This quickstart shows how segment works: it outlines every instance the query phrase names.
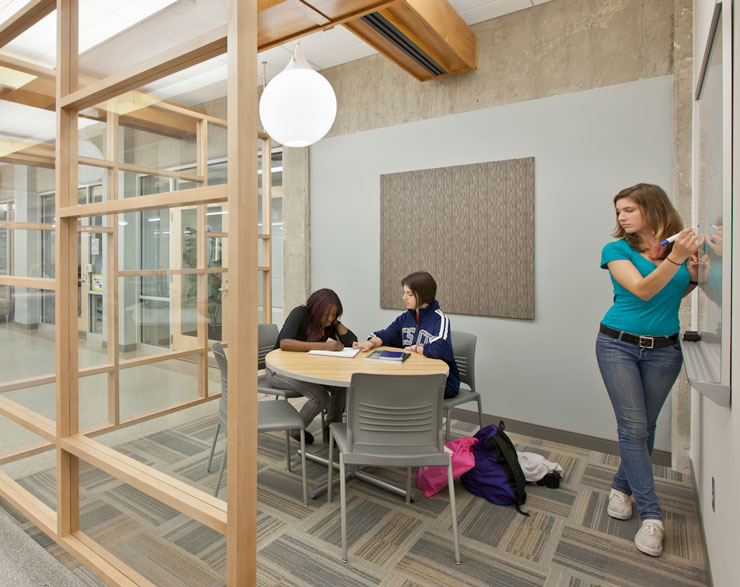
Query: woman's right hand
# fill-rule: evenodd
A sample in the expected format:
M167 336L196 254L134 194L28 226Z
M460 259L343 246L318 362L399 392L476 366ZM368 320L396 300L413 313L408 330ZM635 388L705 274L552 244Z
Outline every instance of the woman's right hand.
M692 227L687 227L680 232L679 235L673 243L673 248L668 256L675 262L681 264L692 255L697 254L698 249L706 240L705 236L699 238L694 232Z
M334 351L339 351L344 349L344 344L339 341L332 339L330 339L323 343L323 350Z

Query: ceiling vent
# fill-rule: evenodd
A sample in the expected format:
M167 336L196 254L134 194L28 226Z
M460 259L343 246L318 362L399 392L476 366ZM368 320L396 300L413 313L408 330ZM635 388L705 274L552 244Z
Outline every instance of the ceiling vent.
M373 28L373 29L405 54L410 59L425 69L433 76L439 76L449 73L400 30L378 12L375 12L361 18L368 24Z
M475 69L477 65L477 44L475 36L467 25L446 0L403 0L343 25L387 57L392 60L419 80L424 81Z

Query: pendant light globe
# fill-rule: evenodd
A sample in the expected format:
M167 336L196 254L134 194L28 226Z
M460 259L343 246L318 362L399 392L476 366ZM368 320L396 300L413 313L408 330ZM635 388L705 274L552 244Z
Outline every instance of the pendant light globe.
M301 47L297 44L290 62L285 69L269 82L262 93L259 106L260 119L267 134L276 141L288 147L305 147L318 141L329 131L335 119L337 106L336 97L330 83L310 66L303 55Z

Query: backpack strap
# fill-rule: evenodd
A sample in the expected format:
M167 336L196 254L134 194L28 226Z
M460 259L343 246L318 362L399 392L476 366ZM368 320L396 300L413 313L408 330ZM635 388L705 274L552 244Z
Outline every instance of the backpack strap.
M511 440L504 432L505 426L503 421L500 421L498 426L499 430L497 434L491 436L489 442L496 451L498 460L507 475L507 479L514 492L515 498L515 507L517 512L528 517L530 514L522 510L520 506L526 502L526 494L525 489L526 481L522 470L518 460L516 449Z

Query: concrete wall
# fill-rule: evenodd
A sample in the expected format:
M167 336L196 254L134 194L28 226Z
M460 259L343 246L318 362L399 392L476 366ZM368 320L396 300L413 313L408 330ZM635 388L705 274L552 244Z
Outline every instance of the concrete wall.
M328 136L335 136L403 123L611 85L672 73L674 61L674 0L553 0L547 3L471 26L478 40L478 67L474 71L430 82L420 83L385 57L378 55L322 71L337 92L338 116Z
M737 530L740 525L740 508L737 501L738 487L740 480L740 410L720 407L699 393L692 391L691 458L695 476L714 584L720 586L738 584L737 562L740 557L740 542L737 538ZM697 81L708 37L715 0L694 0L694 53L693 80ZM740 248L735 237L732 243L733 274L737 275L740 270ZM735 320L731 327L732 345L740 349L740 328ZM740 360L737 353L732 353L731 372L740 373ZM735 310L740 302L738 288L734 286L731 308ZM735 83L733 112L737 113L740 100ZM738 226L740 221L738 207L734 206L733 226ZM739 16L736 9L733 26L737 29ZM735 62L740 53L735 40ZM725 84L730 83L730 76L725 78ZM738 397L737 384L735 384L735 397ZM733 149L738 149L736 137ZM735 138L738 124L736 119L735 124ZM729 11L723 10L726 19ZM729 125L724 128L729 132Z

